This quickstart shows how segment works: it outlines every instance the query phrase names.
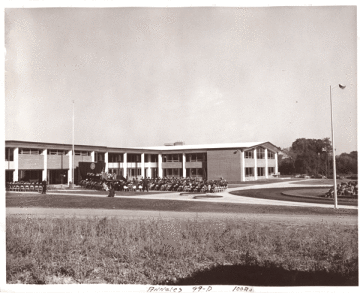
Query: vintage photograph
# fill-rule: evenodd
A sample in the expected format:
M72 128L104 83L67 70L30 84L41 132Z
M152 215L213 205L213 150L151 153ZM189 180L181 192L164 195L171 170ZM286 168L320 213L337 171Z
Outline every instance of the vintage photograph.
M318 290L355 292L359 285L358 252L357 61L357 5L301 6L265 6L177 5L117 6L104 1L104 5L96 7L4 7L5 145L5 201L6 290L26 290L21 285L58 285L56 290L70 290L62 284L87 286L114 285L111 291L132 292L263 292L280 287L285 292L302 292L306 286ZM50 287L40 286L42 292Z

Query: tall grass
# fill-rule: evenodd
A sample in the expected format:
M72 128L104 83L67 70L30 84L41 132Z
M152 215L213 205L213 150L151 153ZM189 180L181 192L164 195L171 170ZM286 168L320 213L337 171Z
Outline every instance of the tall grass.
M281 267L288 270L313 271L327 271L347 276L357 274L358 248L357 227L349 226L318 224L310 226L303 226L250 222L243 220L168 220L164 219L130 220L111 218L29 218L8 217L6 225L7 275L7 283L102 283L161 284L190 276L194 272L218 265L243 264L270 267Z

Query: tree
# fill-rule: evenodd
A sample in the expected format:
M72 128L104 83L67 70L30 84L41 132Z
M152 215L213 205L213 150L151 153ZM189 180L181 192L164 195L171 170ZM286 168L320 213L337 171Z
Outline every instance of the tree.
M354 151L349 154L345 153L343 153L338 156L336 156L336 166L337 171L341 174L357 174L357 151Z
M328 155L329 150L331 150L331 143L329 138L319 139L309 139L301 138L293 142L291 149L296 154L295 165L295 172L303 174L308 174L312 175L319 174L326 174Z

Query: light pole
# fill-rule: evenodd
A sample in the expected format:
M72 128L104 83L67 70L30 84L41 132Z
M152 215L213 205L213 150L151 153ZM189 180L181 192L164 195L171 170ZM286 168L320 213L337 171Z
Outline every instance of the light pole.
M74 156L75 158L74 153L74 118L75 120L74 113L74 99L73 102L73 115L72 120L73 124L72 131L72 168L71 166L72 170L72 180L70 188L73 189L74 185L74 171L75 167Z
M333 158L333 172L334 190L334 208L337 209L337 193L336 174L336 166L335 149L334 134L333 119L333 115L332 96L332 88L330 84L330 97L331 115L331 122L332 140ZM341 84L338 85L340 89L345 89L346 86Z

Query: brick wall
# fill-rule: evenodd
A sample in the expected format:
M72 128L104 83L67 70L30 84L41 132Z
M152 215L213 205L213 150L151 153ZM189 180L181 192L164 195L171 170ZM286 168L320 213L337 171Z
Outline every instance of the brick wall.
M69 156L63 155L48 155L47 158L47 168L50 169L69 169Z
M212 180L216 179L216 180L222 177L228 181L228 182L232 181L239 182L241 179L240 172L240 151L234 154L234 150L215 150L207 152L207 161L208 179Z
M74 158L75 164L75 168L79 166L79 162L92 162L92 160L91 156L74 156L75 160Z
M19 155L19 168L20 170L25 169L41 170L44 169L44 156L42 155L21 154L20 154Z
M168 168L182 168L182 162L166 162L164 163L163 161L162 166L163 169Z
M185 168L202 168L203 166L203 162L186 162L185 164Z

